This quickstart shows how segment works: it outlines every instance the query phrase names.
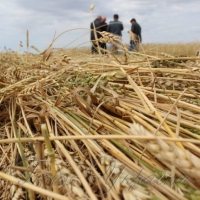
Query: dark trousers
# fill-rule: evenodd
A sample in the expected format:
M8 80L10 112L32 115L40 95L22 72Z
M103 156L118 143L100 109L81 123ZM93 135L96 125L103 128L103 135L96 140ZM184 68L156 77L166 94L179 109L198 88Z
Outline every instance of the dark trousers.
M96 43L92 42L91 53L94 54L98 54L98 47Z
M98 50L98 45L97 44L93 42L92 44L91 51L92 54L98 54L99 53ZM101 52L102 54L106 54L106 50L105 52L106 48L107 50L106 43L99 43L99 47L101 48Z
M129 51L133 51L133 50L137 52L139 51L139 46L140 42L138 41L131 41L130 44Z
M102 54L106 54L107 52L106 53L107 48L106 43L101 43L100 45Z

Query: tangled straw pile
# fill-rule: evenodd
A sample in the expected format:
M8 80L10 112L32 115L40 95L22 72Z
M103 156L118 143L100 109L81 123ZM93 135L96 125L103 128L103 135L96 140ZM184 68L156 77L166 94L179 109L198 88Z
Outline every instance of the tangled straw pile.
M200 200L200 106L200 68L197 57L193 58L189 57L152 57L142 54L128 53L124 47L125 57L118 57L111 54L97 56L70 51L57 51L52 56L52 49L48 49L40 55L7 53L1 53L0 58L0 107L1 111L0 122L0 150L1 154L0 169L0 199L49 199L108 199L143 200L147 199L158 200L175 199L183 200L190 199Z

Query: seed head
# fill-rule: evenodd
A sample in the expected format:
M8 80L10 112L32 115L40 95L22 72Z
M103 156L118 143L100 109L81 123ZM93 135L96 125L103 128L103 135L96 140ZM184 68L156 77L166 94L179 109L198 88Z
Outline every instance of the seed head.
M90 6L90 10L93 10L95 6L96 5L92 4Z

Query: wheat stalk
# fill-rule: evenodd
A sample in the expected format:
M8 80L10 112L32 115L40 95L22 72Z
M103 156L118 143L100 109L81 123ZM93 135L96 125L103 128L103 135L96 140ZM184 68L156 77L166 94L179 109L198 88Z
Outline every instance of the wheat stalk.
M26 34L26 40L27 52L29 48L29 31L27 29Z

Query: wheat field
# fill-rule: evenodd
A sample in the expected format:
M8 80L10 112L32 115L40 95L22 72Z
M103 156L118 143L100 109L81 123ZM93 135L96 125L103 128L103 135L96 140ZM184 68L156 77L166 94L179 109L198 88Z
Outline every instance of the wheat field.
M38 51L35 55L27 50L23 55L9 50L0 53L0 157L0 199L9 200L26 200L78 199L135 200L187 200L200 200L200 58L197 52L200 47L199 43L181 44L140 44L140 52L128 52L126 43L122 45L122 56L108 50L106 54L91 55L90 48L54 49L51 44L45 51L41 52L29 44L29 34L27 30L27 49L34 49ZM104 32L98 42L109 42L118 43L118 38L112 37Z

